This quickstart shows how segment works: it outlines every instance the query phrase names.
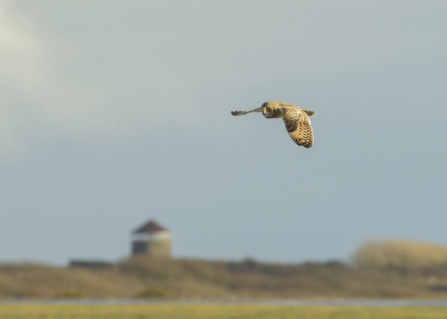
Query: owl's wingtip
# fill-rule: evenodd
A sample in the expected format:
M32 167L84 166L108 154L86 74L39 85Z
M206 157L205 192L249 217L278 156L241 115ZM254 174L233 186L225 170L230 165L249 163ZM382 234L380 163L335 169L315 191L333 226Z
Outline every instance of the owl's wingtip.
M311 117L315 115L315 112L314 111L304 110L303 111L310 117Z

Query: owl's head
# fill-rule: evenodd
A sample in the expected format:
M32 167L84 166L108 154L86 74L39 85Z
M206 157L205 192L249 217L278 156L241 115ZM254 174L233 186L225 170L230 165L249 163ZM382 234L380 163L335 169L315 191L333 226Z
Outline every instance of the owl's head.
M277 106L276 104L278 103L269 101L262 104L261 109L262 107L262 113L264 117L269 118L273 117L274 113L274 109L275 110Z

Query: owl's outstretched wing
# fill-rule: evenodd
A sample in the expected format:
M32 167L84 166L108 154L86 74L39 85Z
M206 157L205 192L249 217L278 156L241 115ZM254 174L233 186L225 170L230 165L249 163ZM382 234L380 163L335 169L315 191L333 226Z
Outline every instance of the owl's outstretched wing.
M308 114L301 109L295 107L291 108L287 107L282 109L282 117L285 124L287 130L290 136L296 144L309 148L313 146L314 140L313 130L311 126L311 122Z
M248 111L231 111L231 114L234 116L238 116L243 115L254 112L262 112L262 107Z

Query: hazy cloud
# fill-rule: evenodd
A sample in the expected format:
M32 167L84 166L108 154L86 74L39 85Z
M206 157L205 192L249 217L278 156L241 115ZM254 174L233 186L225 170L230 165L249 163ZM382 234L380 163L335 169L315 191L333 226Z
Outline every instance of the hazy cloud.
M27 105L32 101L43 82L43 76L40 63L42 55L42 48L37 38L32 34L30 25L25 21L15 14L8 2L0 2L0 83L1 87L0 106L0 125L1 129L0 140L1 153L7 156L17 154L23 146L21 138L22 132L26 125L23 125L22 120L30 115L34 117L36 115L32 107Z

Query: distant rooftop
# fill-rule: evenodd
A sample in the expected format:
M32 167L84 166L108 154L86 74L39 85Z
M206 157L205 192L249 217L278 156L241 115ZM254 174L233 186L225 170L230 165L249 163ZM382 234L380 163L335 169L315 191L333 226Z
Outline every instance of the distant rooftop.
M146 223L140 227L133 231L133 233L153 233L161 231L167 231L169 230L165 228L153 220L150 220L150 221Z

